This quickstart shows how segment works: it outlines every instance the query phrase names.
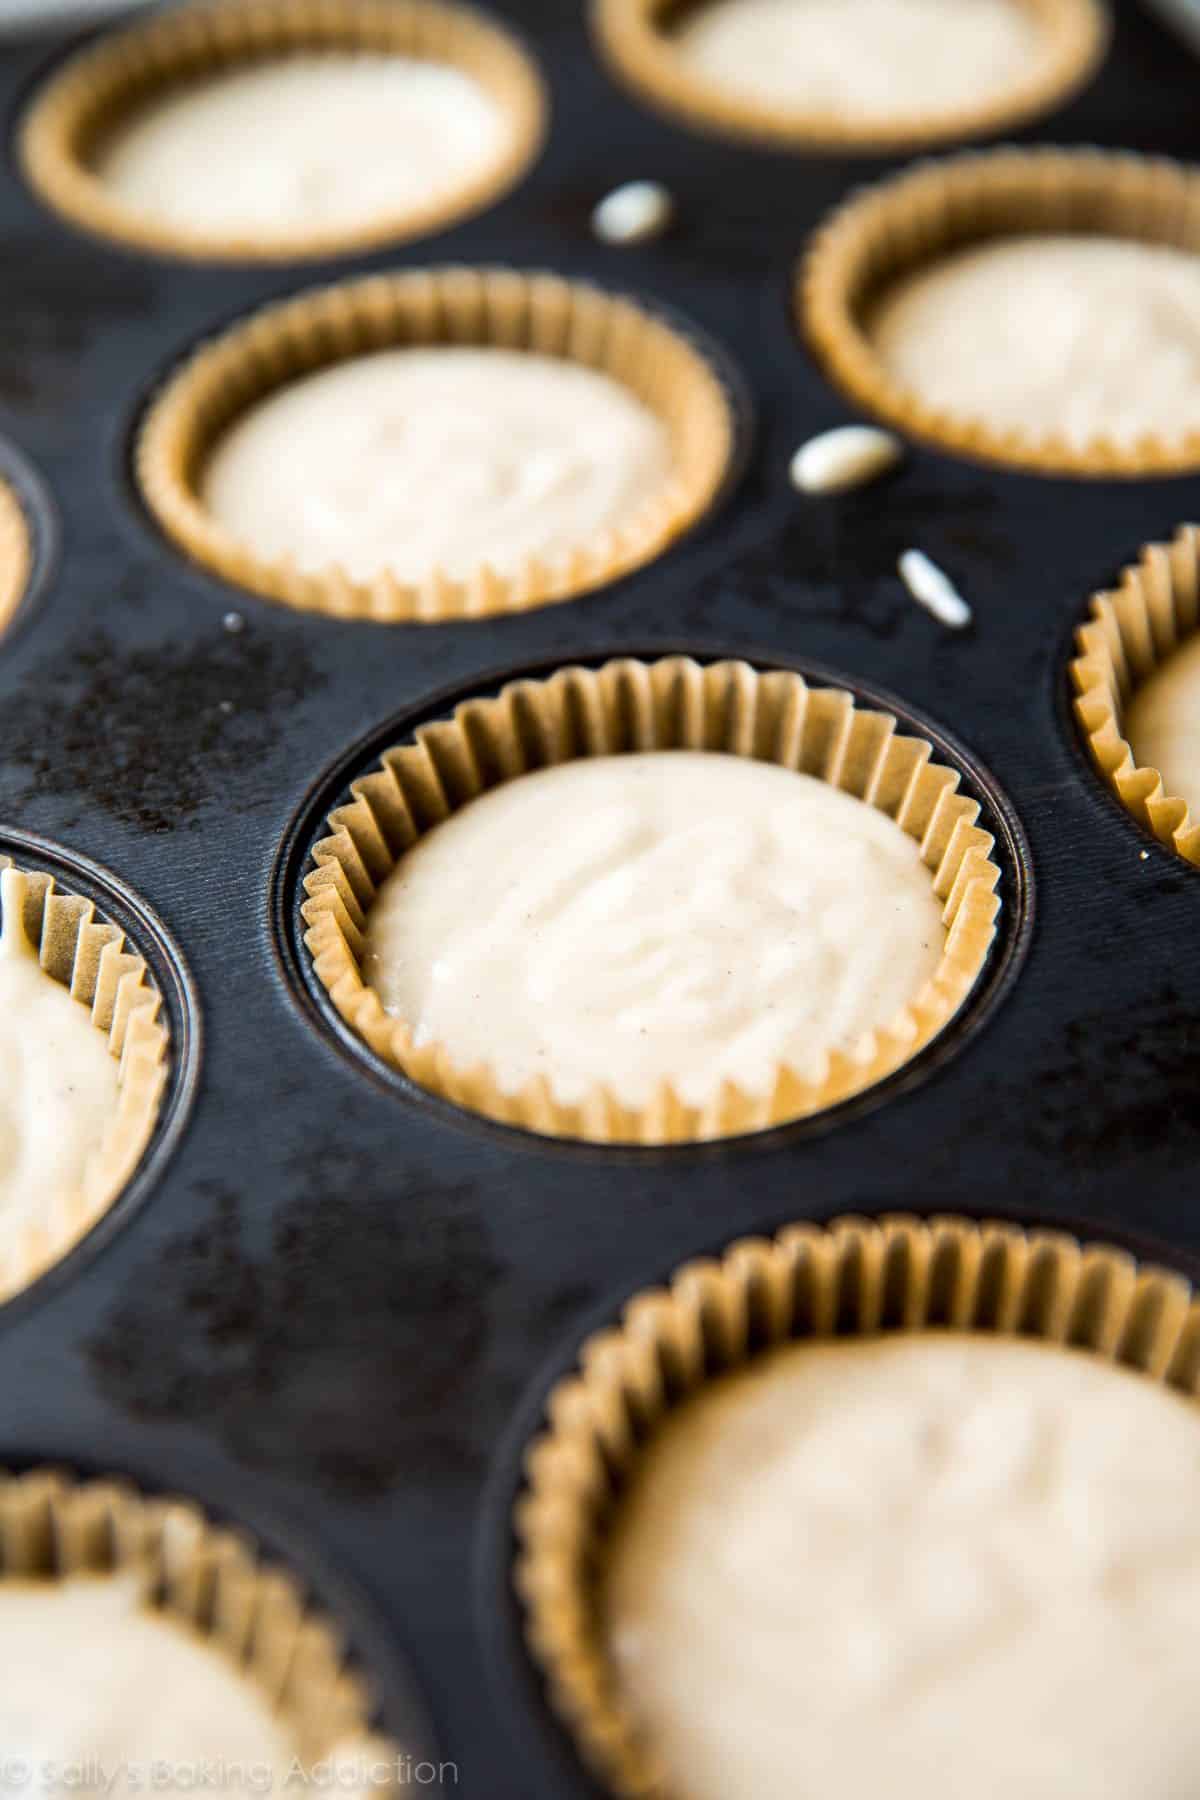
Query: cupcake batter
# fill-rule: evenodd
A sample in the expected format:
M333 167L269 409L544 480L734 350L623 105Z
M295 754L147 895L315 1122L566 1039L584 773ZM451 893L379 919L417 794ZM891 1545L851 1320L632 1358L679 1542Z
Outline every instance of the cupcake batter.
M0 1229L9 1232L22 1225L43 1222L49 1211L83 1189L90 1160L100 1148L118 1104L118 1061L109 1054L107 1035L92 1024L89 1009L71 996L67 988L43 971L25 935L20 914L21 879L13 870L0 872L3 929L0 935Z
M1078 450L1102 434L1129 448L1147 433L1172 441L1200 428L1200 256L1178 249L1101 236L1018 235L963 250L901 279L884 293L866 329L892 377L927 405L998 428L1016 427L1038 438L1057 433Z
M172 1765L175 1772L167 1791L205 1788L205 1782L187 1777L208 1759L229 1772L229 1779L208 1787L233 1796L282 1791L297 1748L252 1682L218 1651L179 1622L143 1603L136 1577L78 1577L63 1582L0 1582L0 1630L9 1649L0 1694L0 1738L8 1764L29 1764L28 1793L63 1797L85 1791L118 1797L152 1790L154 1763ZM256 1785L250 1771L264 1768L273 1779L270 1787Z
M1033 71L1042 49L1042 36L1028 8L1017 0L709 0L685 14L673 38L686 65L713 86L769 107L830 116L844 122L927 118L1000 95Z
M1131 746L1137 766L1158 769L1168 795L1185 800L1194 815L1200 815L1200 637L1192 636L1158 668L1146 683L1134 694L1125 718L1124 733Z
M1200 1634L1200 1408L1166 1389L1086 1355L1013 1340L932 1335L785 1348L707 1390L667 1421L640 1464L613 1543L606 1585L607 1633L620 1685L681 1800L786 1800L825 1795L845 1800L1014 1800L1180 1800L1193 1793L1200 1760Z
M385 54L302 52L230 68L154 98L114 132L93 160L95 174L125 207L187 233L253 236L260 241L291 240L339 227L352 229L447 196L485 171L505 147L505 121L491 97L467 74L447 64Z
M436 570L466 579L487 562L500 573L515 573L533 555L554 563L630 518L669 476L671 455L666 426L616 379L556 358L494 348L439 347L380 351L338 363L287 385L247 412L216 445L202 483L203 502L219 522L246 546L267 560L291 556L302 570L317 573L339 565L352 577L366 581L388 570L400 581L418 583Z
M364 974L390 1012L412 1024L417 1039L442 1041L461 1067L488 1060L506 1092L541 1074L567 1104L605 1082L629 1105L645 1104L665 1079L692 1105L709 1101L726 1079L755 1094L768 1091L781 1063L819 1074L825 1050L853 1047L866 1031L892 1023L936 969L946 942L940 907L915 842L884 814L814 778L733 755L664 752L581 759L509 782L478 799L419 841L385 882L369 914Z

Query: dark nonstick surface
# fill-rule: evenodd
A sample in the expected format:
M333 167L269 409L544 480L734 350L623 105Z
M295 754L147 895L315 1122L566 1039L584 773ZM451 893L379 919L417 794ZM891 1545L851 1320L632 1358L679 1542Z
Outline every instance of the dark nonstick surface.
M801 501L787 486L787 459L799 440L849 414L798 342L789 314L789 270L811 229L850 188L899 161L791 158L706 141L641 110L595 65L576 3L509 0L552 81L556 111L549 151L525 185L486 216L402 252L298 269L206 269L158 261L92 242L45 215L25 193L10 152L0 175L0 432L33 462L53 500L52 552L40 595L0 650L0 834L40 833L105 866L158 915L190 966L203 1017L203 1054L190 1124L155 1179L49 1281L0 1317L0 1460L62 1460L188 1491L305 1560L308 1548L371 1604L345 1603L370 1659L375 1630L408 1655L469 1800L571 1795L574 1785L510 1746L473 1619L471 1554L485 1474L518 1400L554 1348L602 1305L701 1248L802 1215L964 1207L1147 1234L1184 1253L1200 1247L1194 1175L1200 1143L1200 877L1142 835L1098 786L1071 736L1064 671L1070 632L1094 586L1198 509L1194 478L1120 485L1050 481L976 467L921 450L887 483L835 502ZM966 744L1009 796L1030 843L1038 897L1029 955L1010 992L959 1055L848 1117L717 1148L619 1155L539 1142L487 1127L372 1075L327 1032L289 957L289 834L331 765L384 722L418 716L433 693L620 646L682 646L818 665L895 694ZM140 512L127 476L130 431L149 384L196 338L260 301L342 271L453 260L506 261L591 276L675 306L734 353L760 415L747 474L718 517L652 569L585 600L498 622L390 629L304 617L239 594L181 564ZM1027 141L1095 142L1188 157L1200 150L1195 64L1130 0L1120 0L1116 47L1101 81ZM681 213L672 238L632 252L598 246L587 232L590 205L618 181L646 174L670 183ZM893 567L910 544L942 560L975 605L974 630L948 635L904 596ZM0 51L0 100L10 125L55 46ZM393 1722L403 1724L403 1681L386 1665L380 1677Z

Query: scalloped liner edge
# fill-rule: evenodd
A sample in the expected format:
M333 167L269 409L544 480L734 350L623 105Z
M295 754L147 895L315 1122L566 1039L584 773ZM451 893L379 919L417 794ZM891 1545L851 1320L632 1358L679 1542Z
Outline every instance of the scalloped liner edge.
M315 846L302 909L313 969L340 1015L375 1054L425 1088L489 1118L544 1134L602 1143L664 1144L726 1137L765 1129L832 1107L902 1067L947 1026L977 983L990 953L1000 907L992 837L977 826L979 804L957 793L959 773L933 761L929 742L897 734L895 718L859 707L845 689L815 689L791 672L758 673L745 662L702 664L681 656L649 664L622 658L594 671L568 666L547 680L510 682L496 698L467 701L449 719L417 728L414 744L385 750L375 771L351 783L352 800L329 815L329 834ZM949 931L943 958L934 976L888 1028L866 1035L852 1054L832 1052L821 1079L806 1079L785 1065L768 1092L754 1097L726 1082L705 1107L688 1106L666 1082L648 1106L628 1107L602 1086L572 1106L559 1101L545 1077L506 1093L489 1067L459 1068L440 1043L415 1044L407 1024L390 1016L360 973L366 914L380 883L417 839L464 803L504 780L580 756L672 748L706 749L751 756L816 776L888 814L919 844Z
M1090 619L1076 631L1078 654L1069 667L1076 692L1075 716L1094 763L1126 811L1155 838L1194 866L1200 866L1200 823L1192 818L1186 801L1167 792L1159 770L1137 764L1132 747L1123 734L1123 710L1132 693L1200 624L1200 526L1181 525L1171 543L1144 545L1138 563L1123 570L1119 587L1093 595Z
M962 245L992 237L1042 231L1088 231L1200 251L1200 171L1165 159L1097 149L1016 149L1009 147L930 160L851 195L819 229L797 272L795 298L798 320L831 379L863 410L909 435L955 454L1048 475L1137 478L1184 472L1200 466L1200 428L1172 442L1149 435L1130 446L1099 437L1079 449L1064 439L990 427L984 419L953 415L931 407L891 376L859 324L857 310L867 292Z
M92 1024L106 1035L110 1052L118 1061L118 1105L103 1139L93 1152L78 1190L56 1197L51 1217L40 1225L27 1225L0 1253L0 1300L11 1298L66 1255L111 1207L131 1177L151 1137L160 1112L167 1081L169 1042L167 1029L158 1017L161 1000L141 956L127 948L121 928L97 917L93 901L58 890L51 875L21 869L8 857L0 854L0 872L11 871L26 937L46 974L66 988L88 1010Z
M300 609L383 622L426 622L513 612L569 598L616 580L661 554L711 507L732 465L736 435L734 403L713 363L676 327L624 296L556 276L495 268L447 267L360 278L269 305L194 351L153 398L139 432L135 457L138 483L151 511L169 538L195 562L237 586ZM215 521L199 499L198 483L205 456L234 419L289 381L338 361L388 348L434 344L524 349L597 369L628 388L663 421L670 435L674 467L668 479L627 519L553 563L533 556L508 575L483 564L468 578L452 578L435 568L421 583L403 583L387 573L357 581L338 568L315 574L255 555Z
M39 90L19 125L18 150L23 172L39 199L83 230L146 251L198 260L276 263L354 253L431 234L496 202L526 174L539 153L548 125L548 96L538 68L500 23L453 0L253 0L192 0L176 10L110 30L75 55ZM480 82L510 120L507 144L492 165L446 194L360 224L298 234L294 239L264 242L250 234L191 232L123 205L89 169L87 148L149 94L245 60L310 48L416 55L460 67Z
M366 1682L348 1663L340 1629L325 1615L309 1605L299 1580L280 1564L262 1559L254 1542L244 1531L212 1525L198 1504L177 1496L147 1498L122 1479L103 1477L79 1481L58 1468L41 1468L18 1474L0 1470L0 1595L5 1580L60 1580L90 1576L133 1575L146 1605L208 1644L255 1686L265 1703L286 1720L304 1754L319 1758L349 1748L394 1761L397 1751L387 1740L368 1736L371 1699Z
M622 1800L674 1800L653 1750L624 1707L594 1604L594 1579L608 1519L623 1482L659 1418L711 1379L780 1343L933 1328L1016 1335L1089 1352L1195 1396L1200 1390L1200 1304L1185 1279L1100 1244L1085 1246L1067 1234L957 1218L889 1216L878 1219L846 1217L824 1226L798 1222L773 1237L736 1241L717 1258L686 1263L661 1287L639 1293L624 1306L620 1322L583 1342L574 1372L556 1384L546 1401L544 1426L528 1447L513 1523L518 1546L514 1574L530 1654L544 1675L548 1702L570 1731L587 1766Z
M591 16L594 39L616 74L640 97L702 131L721 133L771 146L801 150L836 149L867 152L897 151L999 132L1039 117L1064 103L1094 75L1106 54L1112 29L1107 13L1095 0L1027 0L1049 34L1046 52L1030 75L984 103L974 102L926 119L919 113L890 120L850 120L840 115L808 112L746 98L695 73L675 50L657 19L669 11L673 0L592 0Z

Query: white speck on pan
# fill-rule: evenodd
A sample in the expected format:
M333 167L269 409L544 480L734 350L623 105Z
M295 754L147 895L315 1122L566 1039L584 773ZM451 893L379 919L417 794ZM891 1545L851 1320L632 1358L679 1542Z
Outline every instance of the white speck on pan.
M790 476L794 487L805 493L837 492L860 486L876 479L897 463L904 453L904 445L894 434L874 427L853 425L836 428L811 438L797 450L791 461Z
M592 215L592 231L603 242L620 245L640 243L661 235L670 223L674 210L674 202L668 189L660 183L648 180L637 180L622 185L610 192L595 208Z
M920 550L910 549L901 556L898 566L899 573L913 599L948 628L958 630L967 627L973 619L971 608L942 569Z

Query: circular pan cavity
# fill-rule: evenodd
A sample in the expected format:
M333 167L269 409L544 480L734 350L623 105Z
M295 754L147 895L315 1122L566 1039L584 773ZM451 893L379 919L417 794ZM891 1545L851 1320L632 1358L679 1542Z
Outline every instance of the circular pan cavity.
M33 191L51 208L85 231L146 251L202 261L287 262L358 252L427 235L492 204L521 179L540 152L549 111L543 81L531 57L507 29L455 0L261 0L185 0L185 4L106 33L68 58L33 99L18 131L18 157ZM487 166L448 191L360 223L304 229L274 241L249 232L188 229L122 202L96 174L91 160L106 137L148 102L210 75L299 52L343 52L408 56L460 70L478 82L505 120L504 142Z
M1200 1312L1200 1262L1194 1255L1121 1230L1066 1217L978 1214L967 1204L949 1214L887 1213L765 1221L754 1237L708 1245L679 1267L650 1269L636 1287L628 1286L581 1317L538 1371L515 1409L489 1470L478 1519L474 1566L476 1619L501 1715L509 1721L512 1745L567 1800L611 1800L623 1791L613 1769L587 1755L554 1701L554 1691L530 1637L530 1619L514 1576L530 1527L539 1527L529 1508L535 1444L558 1419L567 1431L601 1415L580 1404L550 1412L551 1398L579 1377L584 1346L601 1341L612 1348L595 1360L595 1377L621 1376L634 1334L622 1322L638 1317L642 1374L648 1377L661 1335L686 1312L706 1307L698 1364L683 1372L677 1337L669 1365L678 1382L629 1382L625 1396L647 1395L652 1410L769 1345L772 1336L854 1336L866 1329L896 1331L914 1328L900 1306L906 1290L919 1289L924 1323L1073 1343L1195 1393ZM797 1300L822 1286L835 1291L832 1328L800 1303L790 1319L783 1294L769 1326L764 1318L765 1283L741 1311L735 1296L803 1266L812 1281L794 1283ZM616 1450L609 1480L648 1435L644 1416L623 1451ZM608 1490L577 1478L571 1510ZM667 1309L627 1310L651 1293L671 1295ZM560 1515L559 1546L570 1546L575 1520ZM685 1277L691 1268L704 1272L693 1285ZM1128 1329L1111 1328L1119 1314Z
M904 432L958 455L1047 475L1104 478L1162 477L1200 467L1200 423L1181 438L1145 436L1133 443L1100 436L1080 444L1061 436L990 425L986 419L935 408L891 373L863 326L866 310L893 282L965 247L1028 234L1081 234L1200 252L1200 172L1167 160L1097 149L1005 148L927 161L853 195L819 228L797 270L793 296L798 326L823 368L856 405Z
M1160 769L1137 761L1137 748L1126 735L1127 708L1141 687L1171 660L1172 654L1194 643L1200 624L1200 527L1184 524L1169 543L1144 545L1136 563L1123 570L1118 587L1093 595L1089 617L1075 632L1076 654L1069 667L1075 725L1090 762L1126 814L1164 846L1193 866L1200 866L1200 798L1187 799L1172 792Z
M67 1241L59 1253L39 1260L35 1273L0 1304L0 1320L7 1321L41 1292L69 1276L118 1232L128 1217L150 1197L185 1130L198 1083L202 1036L199 995L182 954L158 916L123 882L91 860L33 834L2 827L0 831L0 869L10 863L23 874L50 878L55 894L89 901L95 908L94 923L116 927L124 935L126 962L144 963L143 981L158 993L157 1021L165 1030L165 1076L152 1125L133 1166L103 1210Z
M639 96L696 129L746 140L770 148L814 151L825 149L878 153L954 141L1011 129L1062 105L1094 75L1107 49L1110 31L1106 10L1094 0L1025 0L1046 38L1045 50L1025 76L988 100L966 98L955 109L930 115L918 109L906 116L858 120L841 113L820 113L742 95L690 68L673 43L669 26L682 14L697 8L693 0L592 0L592 27L600 49L622 81Z
M0 645L23 626L50 585L57 554L57 533L54 510L44 483L21 453L6 441L0 438Z
M518 1129L525 1146L567 1154L656 1157L683 1153L720 1154L733 1142L770 1131L806 1134L828 1130L912 1087L959 1052L983 1026L1015 980L1032 937L1034 886L1028 844L1010 803L993 779L958 742L889 695L815 664L772 655L737 657L709 646L659 644L596 649L564 663L559 659L483 675L384 722L341 757L313 787L284 837L272 877L273 928L287 983L307 1018L382 1085L458 1124L489 1131ZM345 987L340 1010L329 991L347 974L344 942L326 942L321 887L342 888L346 871L323 849L324 866L315 881L314 849L329 838L331 813L352 804L387 750L412 743L451 715L474 731L483 710L517 683L547 687L554 677L611 682L619 694L627 667L638 681L666 672L666 659L682 659L698 681L756 682L766 675L799 680L814 689L834 689L837 708L844 708L846 743L861 730L881 731L887 748L891 726L931 747L931 763L949 771L953 805L964 800L973 843L990 869L986 898L999 870L999 911L961 998L936 1027L870 1082L805 1092L811 1110L771 1114L768 1099L762 1100L763 1117L746 1115L743 1100L701 1135L688 1111L660 1119L653 1107L637 1113L608 1108L524 1107L525 1096L498 1096L475 1078L460 1086L438 1049L406 1066L378 1044L393 1022L376 1020L369 1028L375 1048L350 1021ZM310 952L313 917L317 917L324 947ZM357 968L347 982L353 1002L362 995ZM968 941L978 919L963 927Z
M686 321L652 303L546 273L453 267L355 279L268 306L204 344L178 366L146 408L134 445L134 477L148 512L170 541L195 563L233 585L302 610L385 623L426 623L503 614L570 599L616 581L660 556L718 506L741 471L752 427L745 383L725 353ZM399 580L387 569L368 578L353 578L339 567L302 571L290 556L273 560L248 548L207 510L200 493L205 462L223 434L258 403L306 375L384 350L466 348L531 352L608 377L658 417L669 439L671 468L630 515L554 561L526 553L504 574L487 563L455 578L434 567L421 580Z
M5 1581L115 1575L136 1567L144 1575L143 1604L179 1624L263 1693L273 1712L277 1708L307 1763L350 1749L366 1763L387 1762L393 1769L392 1779L353 1781L354 1792L398 1791L415 1782L414 1766L437 1758L428 1716L404 1659L360 1593L290 1526L259 1513L251 1529L238 1518L214 1517L197 1498L130 1481L125 1472L42 1466L33 1460L0 1471L0 1595Z

